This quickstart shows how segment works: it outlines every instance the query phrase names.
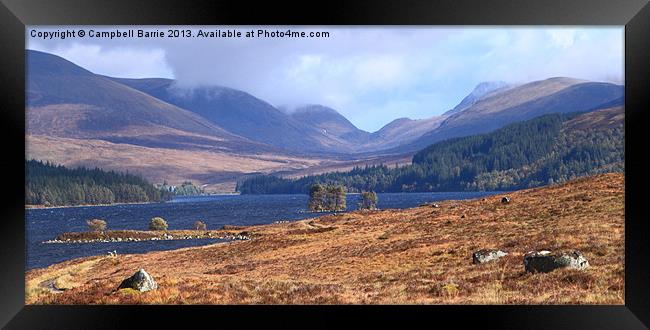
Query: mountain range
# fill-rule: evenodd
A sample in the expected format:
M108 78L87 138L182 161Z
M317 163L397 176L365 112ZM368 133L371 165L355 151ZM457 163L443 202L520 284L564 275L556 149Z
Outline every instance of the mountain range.
M450 139L434 143L413 155L412 164L400 167L386 166L355 167L347 172L332 172L295 178L280 177L276 175L264 175L247 178L238 183L237 190L244 194L291 194L308 193L314 184L344 185L349 192L375 191L380 192L482 191L513 190L563 182L579 177L608 172L624 172L624 124L625 114L621 105L587 112L546 114L529 120L510 124L489 133Z
M623 87L619 85L560 77L516 85L500 82L479 83L457 106L441 115L422 119L397 118L375 132L366 132L358 128L336 110L323 105L309 105L288 111L279 108L246 92L222 86L183 88L173 80L159 78L129 79L97 75L59 56L27 49L27 157L58 162L71 166L77 165L94 166L138 172L153 180L195 180L201 183L215 184L234 181L238 176L253 173L289 172L320 166L330 166L369 159L380 163L383 157L409 156L428 145L445 139L489 132L509 124L549 113L560 113L592 110L604 105L615 106L623 104Z

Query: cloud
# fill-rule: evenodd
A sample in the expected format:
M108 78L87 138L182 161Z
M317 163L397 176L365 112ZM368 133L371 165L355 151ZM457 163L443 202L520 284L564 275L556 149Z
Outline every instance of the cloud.
M205 85L221 85L243 90L274 105L291 107L318 103L335 108L362 129L374 131L397 117L424 118L439 114L453 107L480 82L501 80L512 82L524 82L556 76L568 76L592 80L623 82L623 27L617 27L380 27L311 27L266 27L270 30L317 31L330 31L330 38L223 38L201 39L186 38L138 39L92 39L40 40L28 38L28 48L51 52L64 57L96 73L125 77L174 77L182 89ZM259 27L238 27L243 33ZM200 27L205 30L226 29L222 27ZM148 29L166 30L166 26Z
M91 44L73 43L67 46L59 45L53 48L48 47L36 42L31 45L31 49L47 51L58 55L93 72L105 75L128 78L153 77L173 77L172 69L169 65L165 57L166 52L161 48L146 49L119 47L114 48L96 44Z

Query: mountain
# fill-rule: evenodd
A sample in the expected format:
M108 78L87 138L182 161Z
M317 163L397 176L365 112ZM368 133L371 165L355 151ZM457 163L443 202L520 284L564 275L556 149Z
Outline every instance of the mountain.
M473 105L479 100L487 95L492 94L496 92L502 91L511 87L510 85L502 81L497 81L495 82L483 82L478 84L471 93L467 95L457 106L450 110L444 113L443 116L446 116L454 114L466 109Z
M410 165L395 168L386 166L357 167L348 172L334 172L292 179L269 176L254 177L237 184L241 193L306 193L314 183L328 183L345 185L348 191L355 192L366 190L381 192L489 190L509 190L567 181L573 178L598 173L624 171L624 110L619 106L585 113L549 114L526 121L514 123L489 133L450 139L433 144L415 154Z
M313 173L309 169L349 168L364 163L377 164L403 160L429 145L446 139L490 132L509 124L522 121L546 114L593 110L598 107L623 105L623 86L564 78L555 78L514 86L499 82L481 83L453 109L442 115L418 120L399 118L372 133L358 129L336 110L320 105L305 106L292 112L284 111L246 92L220 86L180 88L174 80L157 78L135 79L114 78L95 74L63 58L42 52L26 50L27 72L27 157L56 162L70 167L87 166L138 173L151 181L168 180L171 184L193 179L203 183L233 185L241 176L256 173Z
M26 126L26 158L47 161L73 168L81 166L134 173L156 183L167 182L177 184L189 180L202 184L209 184L210 191L231 192L240 175L302 169L320 163L320 160L292 154L282 149L234 134L198 115L109 78L88 71L60 57L42 52L26 50L27 73Z
M308 105L296 109L288 114L297 121L320 130L323 135L330 135L353 144L363 144L369 141L371 134L365 131L359 129L346 118L335 110L321 105Z
M401 146L411 143L429 132L435 131L446 118L453 114L457 113L466 109L485 96L511 88L506 82L496 81L498 82L483 82L478 84L471 93L466 96L457 106L439 116L435 116L423 119L412 119L404 117L396 119L384 126L379 130L371 134L370 138L362 148L366 152L378 152L389 149L396 148L392 151L398 152ZM404 151L412 151L410 148Z
M371 134L371 140L364 146L364 150L369 151L379 151L398 147L409 143L417 139L426 133L435 130L445 118L444 116L435 116L430 118L416 120L407 118L399 118L394 120L377 131Z
M212 149L260 151L273 149L231 133L195 114L129 87L86 70L60 57L46 53L28 50L26 54L27 70L27 134L71 138L95 139L146 146L181 148L194 147Z
M349 152L350 148L347 142L336 137L323 134L321 129L302 122L268 103L245 92L225 87L214 86L190 88L178 88L173 80L165 79L137 79L109 78L115 81L138 90L159 99L192 112L208 121L233 133L255 141L271 145L295 152L321 153L326 152Z
M436 142L451 138L490 132L511 123L527 120L542 115L550 113L563 113L588 111L605 104L612 105L622 105L623 86L608 83L590 82L569 78L550 78L491 93L478 100L472 105L459 112L450 115L435 129L423 135L417 140L401 148L405 150L417 150Z

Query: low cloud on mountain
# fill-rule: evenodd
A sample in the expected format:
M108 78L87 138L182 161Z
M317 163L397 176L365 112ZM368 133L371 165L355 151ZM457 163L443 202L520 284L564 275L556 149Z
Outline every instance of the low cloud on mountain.
M277 106L297 107L306 104L322 104L335 108L359 128L375 131L396 117L425 118L442 113L452 108L480 82L500 80L516 83L556 76L571 76L590 80L623 83L623 27L563 28L409 28L328 28L310 27L308 31L330 31L330 38L293 39L283 38L196 39L106 39L88 38L43 40L27 37L28 48L50 52L68 59L96 73L120 77L164 77L176 79L180 87L189 88L206 85L221 85L246 91ZM287 28L268 27L273 31ZM244 32L254 27L240 27ZM208 27L203 30L214 30L219 27ZM165 26L156 28L165 31Z

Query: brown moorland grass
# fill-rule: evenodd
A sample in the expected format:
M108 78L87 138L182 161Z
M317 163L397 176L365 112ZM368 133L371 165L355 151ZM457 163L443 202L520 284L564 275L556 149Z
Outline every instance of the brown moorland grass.
M109 257L103 256L77 259L26 272L27 304L624 304L624 174L601 174L564 184L509 193L511 204L500 204L500 195L468 201L442 201L439 208L424 206L410 209L343 213L293 222L241 228L254 235L251 241L240 241L167 251ZM583 253L591 265L586 271L558 270L543 274L525 273L522 254L535 249L559 250L576 249ZM115 289L123 279L131 275L141 267L157 279L159 289L143 293ZM510 253L496 262L479 265L472 265L471 253L482 248L498 248Z

